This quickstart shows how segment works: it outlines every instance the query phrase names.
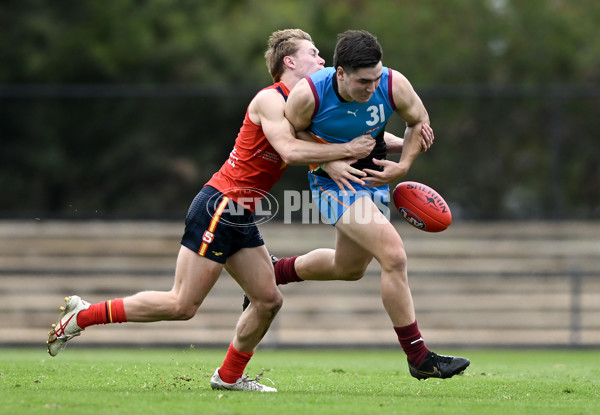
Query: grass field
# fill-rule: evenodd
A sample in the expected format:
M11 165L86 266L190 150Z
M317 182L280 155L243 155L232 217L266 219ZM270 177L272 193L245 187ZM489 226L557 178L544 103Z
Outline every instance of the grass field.
M409 376L403 354L399 351L383 350L259 350L248 366L248 373L252 376L264 369L265 375L276 383L279 393L226 392L210 390L209 380L216 367L221 364L225 350L185 349L83 349L72 347L53 359L42 350L22 349L0 349L0 413L5 414L212 414L277 415L315 414L503 414L600 414L600 351L516 351L498 350L438 351L464 355L472 359L471 367L461 376L446 380L417 381Z

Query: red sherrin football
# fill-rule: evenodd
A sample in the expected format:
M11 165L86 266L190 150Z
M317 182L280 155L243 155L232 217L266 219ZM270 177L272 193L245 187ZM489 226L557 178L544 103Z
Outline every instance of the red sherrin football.
M439 232L448 228L452 221L452 217L451 212L447 204L441 196L434 190L428 186L417 182L407 181L398 184L393 192L393 198L395 206L407 222L418 229L429 232Z

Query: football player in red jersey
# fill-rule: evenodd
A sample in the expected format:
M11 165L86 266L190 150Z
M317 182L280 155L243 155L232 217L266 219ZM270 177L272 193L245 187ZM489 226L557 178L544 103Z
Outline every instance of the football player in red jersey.
M193 317L225 267L253 302L242 314L237 325L235 334L222 365L215 372L210 383L214 389L245 390L272 392L276 390L242 374L255 349L265 334L282 304L282 296L276 285L271 260L253 218L254 206L279 178L288 164L320 163L340 159L359 159L369 155L374 145L374 140L367 135L339 144L322 144L297 139L290 124L284 116L284 105L290 90L304 77L323 68L324 62L308 34L298 29L288 29L275 32L271 35L265 56L270 73L275 83L257 93L250 103L231 156L206 184L193 201L187 214L185 229L177 259L173 288L169 291L144 291L128 297L91 304L74 295L67 297L58 322L49 333L47 344L50 355L56 356L67 342L91 325L130 322L151 322L165 320L186 320Z

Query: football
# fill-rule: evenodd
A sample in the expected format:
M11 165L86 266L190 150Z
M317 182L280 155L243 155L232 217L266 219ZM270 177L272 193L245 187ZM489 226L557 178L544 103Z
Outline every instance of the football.
M427 185L412 181L398 183L393 192L393 200L396 207L405 220L410 224L418 229L429 232L440 232L448 228L452 221L452 217L451 212L446 202L437 192Z

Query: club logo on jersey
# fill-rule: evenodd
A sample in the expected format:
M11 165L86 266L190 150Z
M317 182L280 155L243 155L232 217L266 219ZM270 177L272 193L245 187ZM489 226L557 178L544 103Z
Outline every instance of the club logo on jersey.
M218 223L236 227L247 227L268 222L275 217L279 209L279 205L276 199L271 194L260 189L250 188L231 188L219 193L214 194L206 205L207 212L214 217L219 216ZM224 197L227 197L227 201L223 202Z

